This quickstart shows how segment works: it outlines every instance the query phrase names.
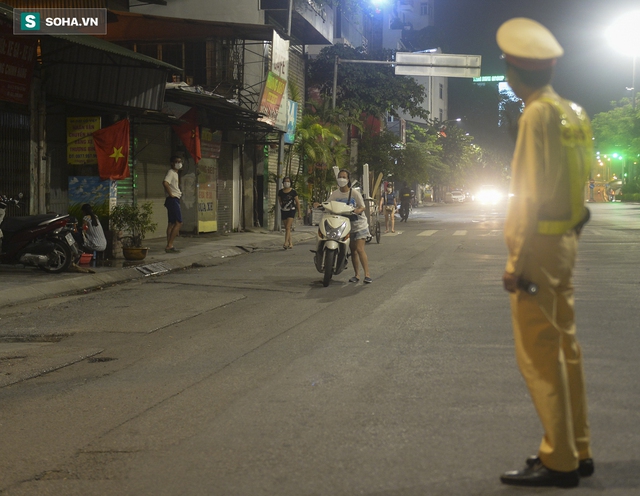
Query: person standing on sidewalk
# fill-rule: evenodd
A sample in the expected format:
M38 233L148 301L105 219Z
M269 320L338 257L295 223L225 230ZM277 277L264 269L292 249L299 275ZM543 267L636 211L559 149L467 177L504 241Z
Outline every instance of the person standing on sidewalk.
M563 50L551 32L537 22L524 17L506 21L497 32L497 41L507 63L507 80L514 93L524 101L525 107L519 122L519 129L512 163L511 196L504 227L508 256L503 282L504 289L509 292L517 362L527 385L544 431L537 455L527 458L524 470L505 472L500 481L511 485L576 487L581 477L590 476L594 470L591 449L581 349L576 338L574 307L574 290L572 278L580 230L588 218L584 195L592 160L592 135L589 119L581 107L558 96L550 84L554 67ZM538 288L536 294L530 294L521 287L534 282Z
M384 206L385 224L385 233L389 233L389 228L391 225L391 232L395 234L395 216L397 209L397 201L391 185L388 185L384 194L381 199L379 209L382 210Z
M167 244L165 250L168 253L180 253L173 245L175 239L178 235L182 224L180 201L182 194L179 187L179 178L178 171L182 169L182 158L175 156L171 156L171 167L168 171L164 179L163 184L165 191L166 197L164 205L167 209L168 218L167 237Z
M408 219L411 201L411 191L406 182L403 182L403 186L400 191L399 195L401 204L400 209L401 222L403 221L406 223Z
M277 193L281 211L281 219L285 228L285 239L283 247L285 250L293 248L291 237L291 231L293 222L297 211L298 213L298 218L302 219L301 209L298 194L291 186L292 185L290 177L283 177L283 188Z

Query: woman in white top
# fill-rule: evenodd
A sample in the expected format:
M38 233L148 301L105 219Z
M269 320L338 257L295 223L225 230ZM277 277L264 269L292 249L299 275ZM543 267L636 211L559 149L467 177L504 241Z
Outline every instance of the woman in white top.
M337 180L339 189L332 192L328 201L336 201L343 202L355 207L353 213L358 215L358 219L351 222L351 228L350 247L355 275L348 282L359 282L359 266L361 263L364 273L364 283L372 283L369 271L368 260L365 249L366 238L370 236L368 226L368 222L364 213L365 205L362 196L358 190L351 190L350 173L344 169L339 172Z
M90 252L97 251L101 252L105 250L107 246L107 242L102 227L98 218L94 213L90 204L83 204L81 208L84 215L83 220L83 250L86 252Z

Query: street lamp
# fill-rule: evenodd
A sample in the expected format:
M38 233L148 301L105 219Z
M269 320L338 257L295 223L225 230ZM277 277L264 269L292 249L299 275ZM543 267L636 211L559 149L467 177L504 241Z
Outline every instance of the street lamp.
M640 11L635 11L617 19L607 30L605 34L609 42L614 49L627 56L631 56L633 61L632 68L632 86L630 89L632 92L632 108L636 110L636 64L638 56L640 56L640 30L637 29L640 24Z

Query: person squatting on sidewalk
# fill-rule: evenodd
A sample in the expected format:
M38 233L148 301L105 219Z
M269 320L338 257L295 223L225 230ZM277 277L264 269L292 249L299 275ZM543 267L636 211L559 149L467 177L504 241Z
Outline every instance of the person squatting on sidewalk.
M525 105L521 118L512 162L511 195L504 227L508 256L502 284L509 293L517 363L524 378L545 432L537 454L526 459L525 469L503 473L501 482L512 485L576 487L581 477L590 476L594 470L591 449L581 349L576 338L574 307L574 290L572 279L580 230L588 218L588 211L584 206L585 185L590 173L592 157L592 135L589 119L581 107L558 96L550 84L557 59L564 51L551 32L532 19L516 18L505 22L497 32L497 42L506 59L508 84ZM537 294L529 294L521 285L535 282L538 288Z

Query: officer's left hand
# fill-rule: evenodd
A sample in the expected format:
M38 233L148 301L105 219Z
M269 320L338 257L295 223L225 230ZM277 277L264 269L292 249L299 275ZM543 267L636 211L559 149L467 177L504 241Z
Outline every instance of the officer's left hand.
M504 289L509 292L512 293L516 292L518 285L519 277L514 274L505 271L502 277L503 285Z

